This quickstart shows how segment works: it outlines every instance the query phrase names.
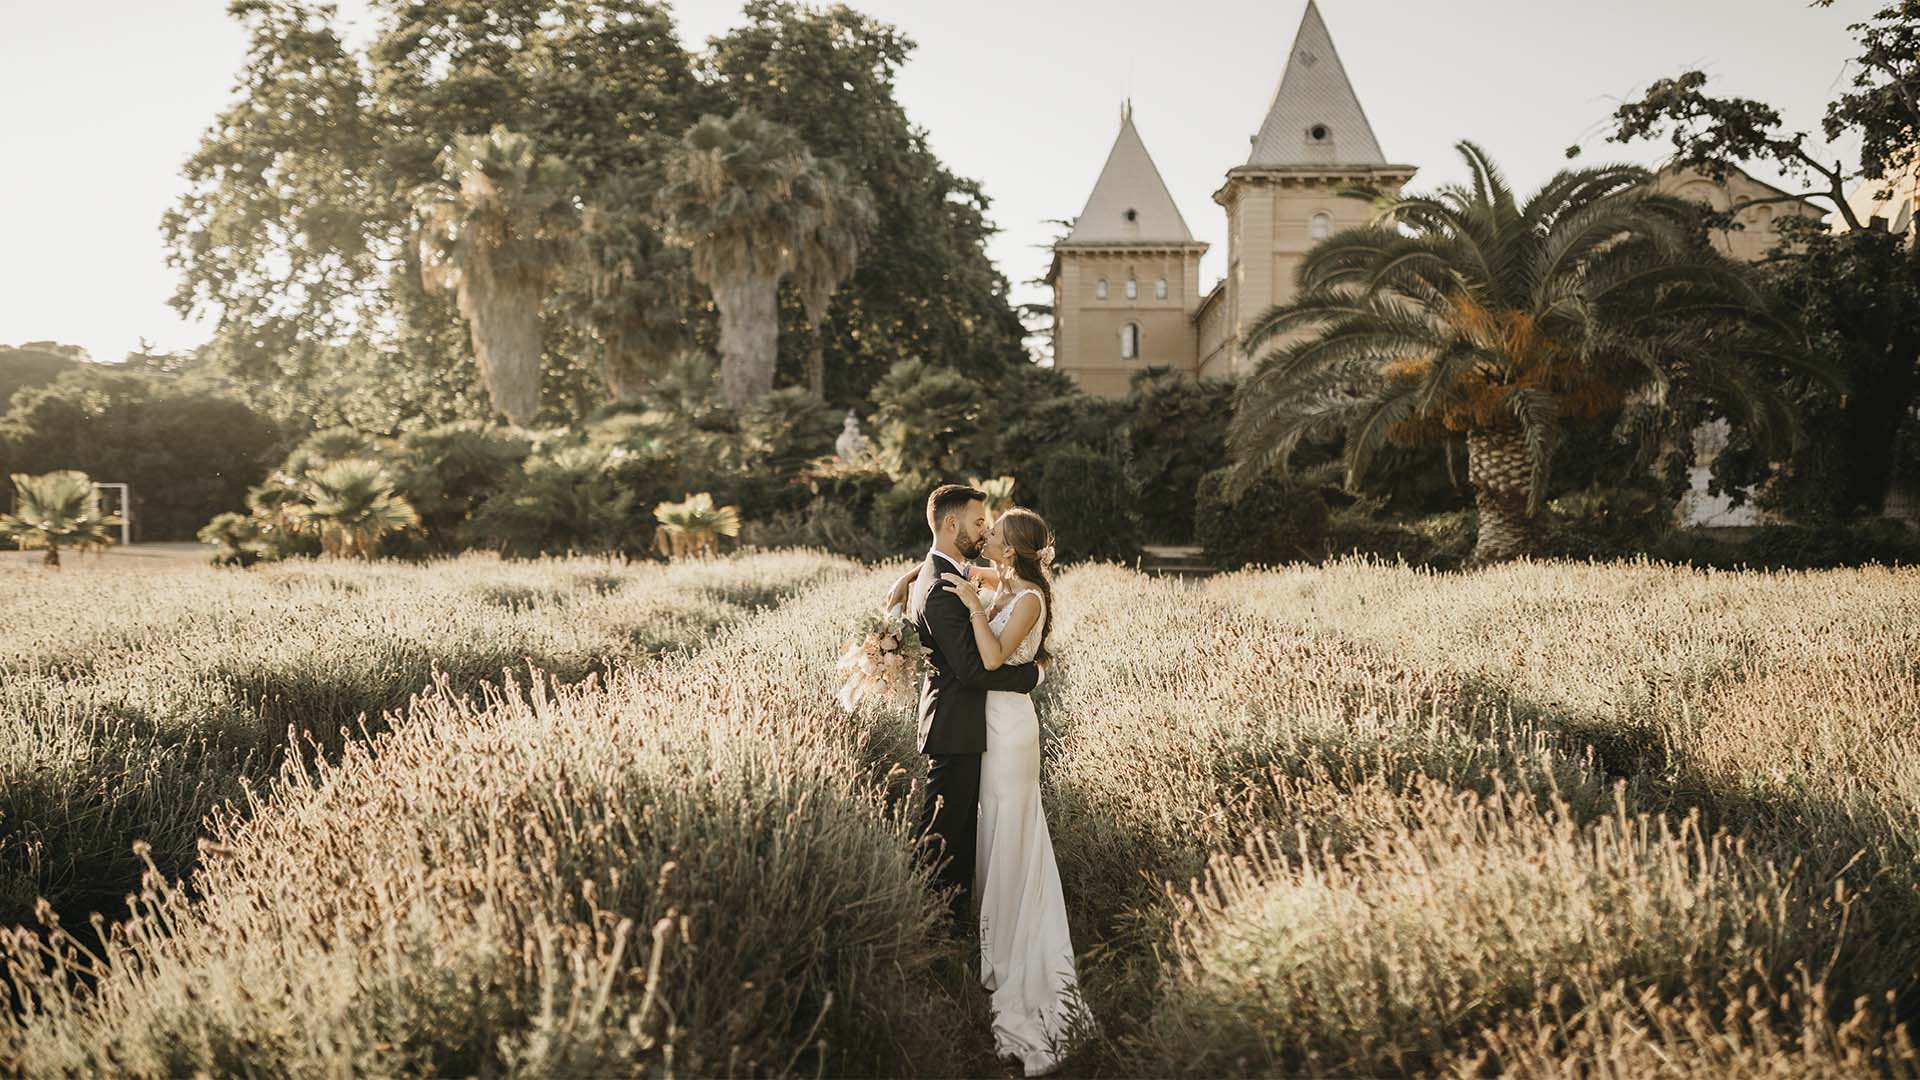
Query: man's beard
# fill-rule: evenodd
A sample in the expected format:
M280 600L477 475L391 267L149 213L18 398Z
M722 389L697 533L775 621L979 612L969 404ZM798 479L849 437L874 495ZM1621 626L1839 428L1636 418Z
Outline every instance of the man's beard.
M960 539L956 545L961 555L968 560L973 560L979 557L984 545L984 536L980 537Z

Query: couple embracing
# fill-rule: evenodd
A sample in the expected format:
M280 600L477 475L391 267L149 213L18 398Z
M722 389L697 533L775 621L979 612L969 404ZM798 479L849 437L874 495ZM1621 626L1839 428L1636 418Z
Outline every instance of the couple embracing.
M1062 887L1041 802L1039 725L1030 695L1044 677L1053 612L1050 567L1053 557L1052 531L1038 515L1021 507L1008 510L990 523L984 493L968 486L946 485L932 491L926 509L934 544L925 561L895 583L885 605L904 605L930 655L918 710L919 750L929 758L929 777L919 824L929 855L938 862L937 882L951 888L952 915L959 933L978 928L982 983L991 993L996 1054L1019 1059L1025 1075L1039 1075L1059 1066L1064 1041L1081 1009ZM983 555L993 566L974 565Z

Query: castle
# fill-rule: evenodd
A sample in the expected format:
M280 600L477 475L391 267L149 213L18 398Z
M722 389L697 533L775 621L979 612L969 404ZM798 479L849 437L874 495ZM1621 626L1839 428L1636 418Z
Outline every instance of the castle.
M1244 163L1229 170L1213 198L1228 214L1227 273L1203 295L1198 264L1208 245L1194 240L1132 120L1130 107L1122 107L1120 132L1070 235L1055 245L1046 280L1054 292L1053 364L1089 393L1123 396L1136 372L1162 366L1196 377L1232 377L1250 372L1255 360L1238 345L1246 329L1271 306L1292 299L1295 271L1308 249L1335 230L1365 223L1371 208L1338 192L1357 183L1396 192L1415 175L1415 165L1391 164L1381 149L1314 0L1308 1L1279 84ZM1736 170L1720 180L1672 169L1658 175L1657 187L1726 210L1780 191ZM1754 259L1776 243L1775 214L1818 213L1801 203L1759 204L1737 215L1738 229L1721 231L1715 241L1731 256Z

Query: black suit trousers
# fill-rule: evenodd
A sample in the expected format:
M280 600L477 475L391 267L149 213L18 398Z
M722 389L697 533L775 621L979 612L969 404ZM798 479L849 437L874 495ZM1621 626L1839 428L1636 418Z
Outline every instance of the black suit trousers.
M975 753L929 755L929 776L920 818L924 857L936 863L936 885L955 888L949 899L956 932L965 933L971 922L982 754Z

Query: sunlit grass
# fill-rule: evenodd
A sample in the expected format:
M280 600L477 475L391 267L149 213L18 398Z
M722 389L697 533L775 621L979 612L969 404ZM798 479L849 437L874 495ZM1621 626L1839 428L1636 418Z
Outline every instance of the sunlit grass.
M1778 575L1704 573L1653 566L1520 565L1462 576L1348 562L1178 584L1104 566L1073 570L1061 581L1056 666L1040 693L1047 806L1088 995L1101 1022L1066 1068L1090 1075L1913 1076L1917 996L1920 572L1867 570ZM785 604L700 624L701 649L595 651L633 583L588 582L567 565L496 564L463 587L394 568L305 568L308 579L268 585L338 616L347 598L409 590L437 609L460 589L550 648L507 688L475 696L444 675L387 730L311 753L211 826L213 844L188 896L157 883L96 962L29 933L11 942L8 969L27 1010L0 1020L0 1061L37 1074L606 1075L761 1072L948 1075L993 1072L983 1005L910 857L911 782L920 769L905 708L833 708L833 655L890 575L799 556L758 583L742 563L675 570L694 603ZM384 652L317 644L335 667ZM70 639L109 649L117 631L96 625ZM402 634L347 619L361 643Z

